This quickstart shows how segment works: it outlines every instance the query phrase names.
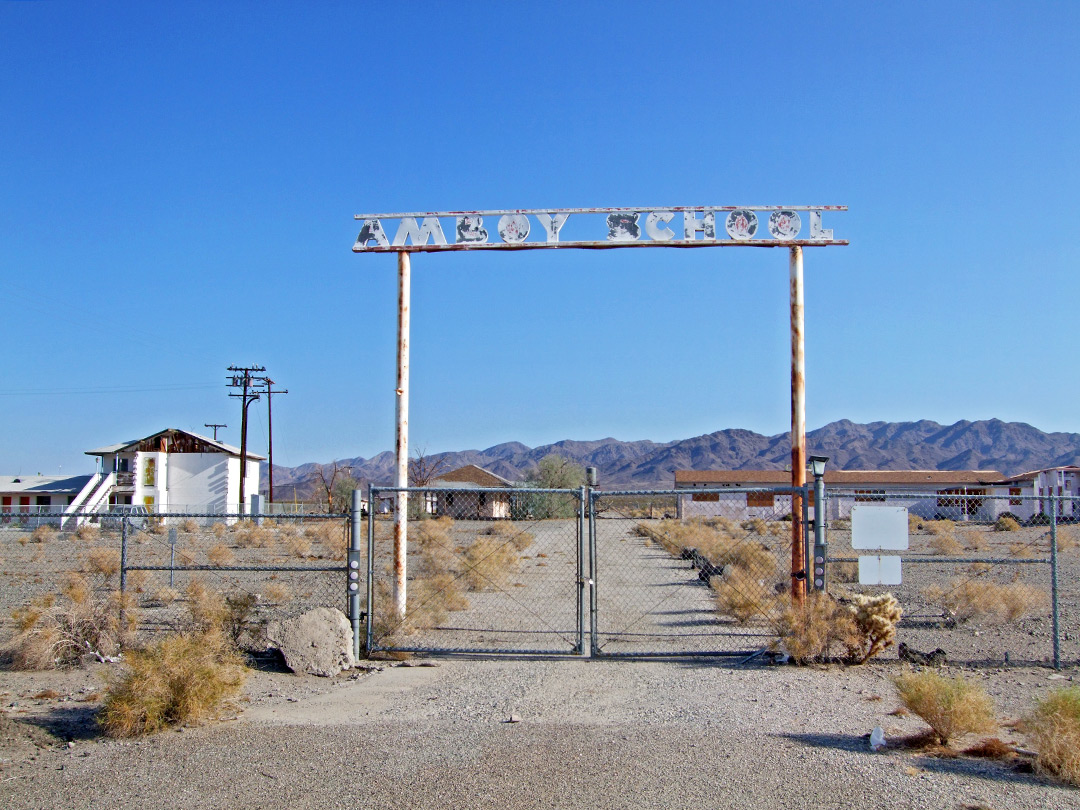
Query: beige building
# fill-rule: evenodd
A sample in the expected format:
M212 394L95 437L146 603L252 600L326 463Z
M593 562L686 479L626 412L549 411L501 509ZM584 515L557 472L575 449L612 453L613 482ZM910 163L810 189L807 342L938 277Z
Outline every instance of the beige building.
M513 486L509 481L476 465L468 465L442 475L430 484L431 489L455 490L442 492L428 492L426 506L429 513L460 519L509 519L511 515L511 493ZM506 489L507 493L485 491L493 488Z

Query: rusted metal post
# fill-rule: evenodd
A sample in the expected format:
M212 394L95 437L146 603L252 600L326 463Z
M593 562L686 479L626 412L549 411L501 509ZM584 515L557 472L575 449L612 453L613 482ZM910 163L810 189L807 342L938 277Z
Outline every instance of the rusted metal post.
M395 497L394 522L394 602L396 616L401 617L405 616L407 603L406 582L407 531L408 494L399 490L408 486L408 426L409 380L410 284L410 254L402 250L398 255L398 327L395 448L396 455L395 476L395 487L400 488Z
M791 374L791 479L793 488L805 487L806 482L805 391L804 321L803 266L802 246L792 246L790 252ZM791 586L793 603L799 605L803 603L806 593L806 579L804 542L803 497L799 494L792 494L792 525Z

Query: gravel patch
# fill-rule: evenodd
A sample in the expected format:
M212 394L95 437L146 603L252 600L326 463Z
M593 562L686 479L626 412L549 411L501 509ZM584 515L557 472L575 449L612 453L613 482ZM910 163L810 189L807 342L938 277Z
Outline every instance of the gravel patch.
M825 808L1080 808L1080 792L996 763L967 759L941 759L895 748L872 754L866 737L879 724L890 741L923 728L919 719L889 715L897 705L890 679L902 669L897 663L856 668L739 667L688 661L448 660L370 663L371 670L325 679L262 671L251 677L239 717L216 725L166 732L144 740L123 742L85 735L69 747L61 732L51 745L0 745L0 803L10 808L142 806L151 808L286 807L352 807L361 802L387 808L409 807L790 808L795 803ZM86 707L65 693L87 688L87 673L0 673L8 719L56 730L56 715ZM1073 669L1057 675L1038 668L964 670L987 687L1003 720L1021 715L1037 696L1077 675ZM60 698L33 700L30 696L46 682ZM1018 734L1003 728L1001 738L1021 742Z

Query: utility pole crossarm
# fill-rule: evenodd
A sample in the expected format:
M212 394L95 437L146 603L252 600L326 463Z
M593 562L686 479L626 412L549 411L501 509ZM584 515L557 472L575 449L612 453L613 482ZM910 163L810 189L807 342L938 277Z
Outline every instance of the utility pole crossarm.
M241 394L230 393L229 397L240 397L242 402L241 444L240 461L239 500L239 512L242 517L245 513L246 507L245 501L247 449L247 410L250 403L259 399L260 390L256 386L267 383L270 378L254 376L252 372L263 372L267 369L262 366L254 366L244 367L230 366L227 370L233 373L227 383L227 387L241 388Z

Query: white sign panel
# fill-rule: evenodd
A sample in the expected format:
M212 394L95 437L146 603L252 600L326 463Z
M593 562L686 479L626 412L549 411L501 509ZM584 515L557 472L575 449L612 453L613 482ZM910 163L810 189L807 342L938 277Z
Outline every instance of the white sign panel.
M664 208L568 208L361 214L354 217L362 224L352 251L359 252L397 251L402 252L492 249L658 247L691 247L735 245L768 247L846 245L848 240L836 239L832 228L823 226L823 215L846 211L846 206L675 206Z
M859 584L868 585L901 585L901 556L859 556Z
M906 507L897 507L862 504L855 504L851 511L852 549L895 550L908 550L908 511Z

